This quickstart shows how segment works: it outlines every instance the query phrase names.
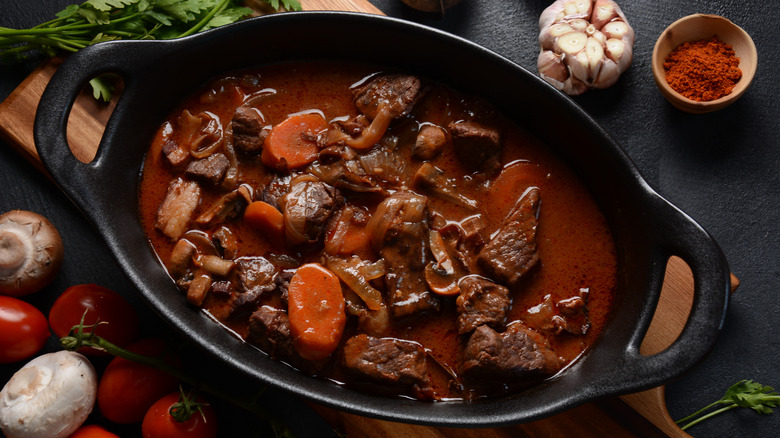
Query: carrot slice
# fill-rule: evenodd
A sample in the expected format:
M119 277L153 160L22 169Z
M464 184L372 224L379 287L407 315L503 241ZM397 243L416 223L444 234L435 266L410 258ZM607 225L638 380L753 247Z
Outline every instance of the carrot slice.
M303 358L309 360L319 360L327 358L337 347L341 339L346 321L345 304L338 277L327 269L317 263L309 263L298 268L290 281L288 289L288 308L291 334L296 351Z
M244 212L243 219L246 223L259 230L263 233L270 243L279 248L284 247L284 221L283 214L273 206L263 201L254 201L247 206Z
M292 115L272 128L264 143L261 159L264 164L275 169L283 170L300 168L312 162L317 158L319 150L314 139L316 134L328 128L327 122L319 113L304 113Z

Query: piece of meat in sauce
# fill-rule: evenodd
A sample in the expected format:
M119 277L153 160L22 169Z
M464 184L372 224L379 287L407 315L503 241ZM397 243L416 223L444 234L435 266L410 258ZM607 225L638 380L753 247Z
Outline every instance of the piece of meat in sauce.
M161 152L171 167L176 168L182 167L191 157L189 150L185 148L178 142L174 139L172 133L174 128L170 122L166 122L161 130L162 142Z
M426 360L426 354L422 346L415 342L393 338L378 338L364 334L360 334L347 340L343 348L343 364L345 368L353 373L378 383L401 386L413 386L417 392L424 393L429 390Z
M508 289L483 277L475 275L468 275L459 280L460 293L456 300L456 304L458 315L458 334L466 334L480 326L486 324L498 329L503 329L506 323L507 315L511 305Z
M219 185L230 165L228 158L223 153L214 153L205 158L193 161L188 164L185 170L185 174L191 178L210 185L215 186Z
M264 120L262 114L256 109L245 106L242 106L237 108L232 118L231 124L233 136L233 142L235 149L247 155L256 155L261 152L265 139L269 132L268 130L264 129Z
M589 292L589 288L581 288L578 294L555 302L551 295L546 295L542 303L527 310L522 317L523 322L536 329L549 331L557 335L563 332L567 332L574 335L585 335L590 328L590 322L588 317L587 300Z
M340 203L334 188L313 177L309 178L300 178L293 181L290 190L280 201L285 219L285 232L288 244L295 245L316 243L320 241L324 230L330 218L338 208Z
M503 380L545 376L554 374L561 368L563 361L551 348L547 339L539 333L520 322L516 321L507 325L506 332L498 333L487 325L483 325L477 328L470 337L464 349L460 367L461 375L467 379Z
M508 285L513 285L525 274L537 265L539 259L536 242L537 216L540 198L538 187L528 188L517 202L493 237L480 251L478 257L478 263L493 279Z
M276 277L276 267L269 261L263 257L258 256L256 257L242 257L235 260L236 284L238 291L233 294L229 303L234 312L242 311L248 306L256 304L264 294L277 288Z
M428 243L428 219L427 198L412 192L401 191L393 194L381 202L366 227L369 233L372 245L384 259L387 265L386 284L386 296L390 304L393 316L400 317L439 309L440 301L428 288L424 275L424 268L432 258L429 254Z
M194 213L200 202L200 188L197 182L193 181L189 181L182 178L177 178L171 182L165 197L158 210L155 223L155 227L172 240L177 240L187 230Z
M260 307L250 315L246 338L247 342L258 347L268 354L271 358L288 360L297 357L290 333L290 325L288 315L286 311L265 305Z
M497 130L476 122L462 121L449 123L448 129L452 139L452 144L460 162L470 169L491 172L499 169L502 150L501 136Z
M401 74L393 74L379 76L372 79L367 83L354 90L355 104L360 111L371 119L375 119L382 106L389 113L392 119L409 113L422 94L422 85L420 79L414 76Z
M258 195L258 199L267 203L273 206L278 210L282 210L279 202L284 195L290 191L290 183L292 179L292 174L286 174L284 175L275 175L263 188Z

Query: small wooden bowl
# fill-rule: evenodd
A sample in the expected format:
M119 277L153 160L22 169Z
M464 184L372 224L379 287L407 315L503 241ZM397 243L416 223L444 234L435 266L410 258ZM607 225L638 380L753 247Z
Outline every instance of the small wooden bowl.
M652 66L655 82L666 99L677 108L690 113L704 113L722 109L737 100L746 90L750 84L755 74L757 66L757 53L755 45L752 39L744 30L727 19L717 15L694 14L680 19L671 24L659 37L654 48L652 58ZM742 71L742 77L733 89L731 93L718 99L709 101L694 101L683 96L670 87L665 78L664 62L669 53L682 43L710 39L715 35L723 42L731 45L740 61L739 67Z

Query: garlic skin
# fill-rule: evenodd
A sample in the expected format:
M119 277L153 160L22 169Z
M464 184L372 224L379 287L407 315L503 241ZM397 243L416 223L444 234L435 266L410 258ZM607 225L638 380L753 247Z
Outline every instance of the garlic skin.
M539 19L540 32L539 36L540 50L537 65L540 76L557 88L569 95L579 95L591 88L606 88L614 84L632 62L635 37L634 32L620 8L613 0L557 0L544 10Z
M12 376L0 393L0 428L7 438L65 438L71 435L86 419L94 407L98 383L97 374L88 359L78 353L63 350L39 356L30 361Z

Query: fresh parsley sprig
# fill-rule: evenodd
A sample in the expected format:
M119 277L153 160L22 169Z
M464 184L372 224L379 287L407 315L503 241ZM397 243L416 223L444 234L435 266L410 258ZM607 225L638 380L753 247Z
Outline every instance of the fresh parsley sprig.
M57 18L28 29L13 29L0 27L0 60L7 62L21 61L40 54L54 56L61 52L74 52L99 42L123 39L170 39L187 36L201 31L235 22L250 15L253 11L237 4L237 0L88 0L83 3L71 5L56 14ZM275 9L302 10L298 0L263 0ZM110 85L99 81L92 86L96 96L110 97Z
M698 423L716 415L735 408L742 407L749 408L760 414L770 414L773 412L772 408L780 406L780 395L772 387L762 385L751 380L742 380L733 385L728 389L723 397L719 400L686 417L676 421L675 424L682 425L680 429L685 430ZM724 406L715 410L711 410L722 405Z

